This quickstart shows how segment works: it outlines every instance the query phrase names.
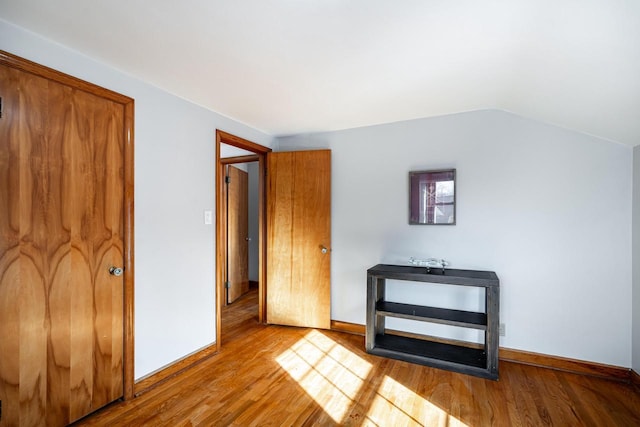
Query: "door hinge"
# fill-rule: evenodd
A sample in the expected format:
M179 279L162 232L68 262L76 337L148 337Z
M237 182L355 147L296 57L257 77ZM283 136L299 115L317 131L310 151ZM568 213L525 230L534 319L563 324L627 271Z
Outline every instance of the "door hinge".
M228 282L224 282L226 283L224 284L226 289L229 289L230 287L230 282L226 281Z
M2 118L2 97L0 97L0 118Z
M225 176L225 183L229 184L231 181L231 180L230 176Z

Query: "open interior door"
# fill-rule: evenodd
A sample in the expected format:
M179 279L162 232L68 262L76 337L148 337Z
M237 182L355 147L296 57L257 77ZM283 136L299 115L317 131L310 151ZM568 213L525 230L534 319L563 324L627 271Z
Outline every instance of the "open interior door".
M228 252L227 300L227 304L231 304L241 296L249 291L248 260L248 173L236 167L228 165L226 184L227 188L227 219L228 231L227 236Z
M330 305L331 191L331 150L267 153L267 323L330 329Z

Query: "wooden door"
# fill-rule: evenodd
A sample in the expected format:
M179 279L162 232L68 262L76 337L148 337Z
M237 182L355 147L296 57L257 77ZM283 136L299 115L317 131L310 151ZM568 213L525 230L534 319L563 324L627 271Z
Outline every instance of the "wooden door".
M267 323L330 329L330 259L331 237L330 207L331 193L331 159L329 150L269 153L267 159Z
M0 397L2 403L2 425L65 425L123 396L123 276L110 275L110 266L123 267L123 192L124 108L121 104L87 92L4 65L0 65L0 95L3 105L0 126Z
M248 263L248 173L236 167L229 165L227 169L227 223L228 227L227 238L228 249L227 254L228 270L227 285L227 304L231 304L249 290Z

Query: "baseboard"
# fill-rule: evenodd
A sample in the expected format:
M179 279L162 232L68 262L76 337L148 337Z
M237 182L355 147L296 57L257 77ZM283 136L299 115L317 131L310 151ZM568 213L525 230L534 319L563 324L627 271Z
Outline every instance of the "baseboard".
M605 378L627 382L631 381L631 370L626 368L567 358L518 350L511 349L500 347L499 352L499 360L552 369L579 374Z
M146 392L164 382L174 377L182 372L211 357L217 352L217 344L215 342L211 344L151 373L141 378L134 383L134 396L138 396Z
M499 360L509 362L524 364L543 368L552 369L584 375L599 377L621 381L630 382L640 387L640 375L634 371L626 368L567 358L499 347ZM360 335L365 335L366 329L364 325L332 320L331 325L332 330ZM440 341L447 342L451 340L439 339Z
M364 325L346 322L331 320L331 330L339 332L351 333L352 334L364 336L366 331L366 329Z

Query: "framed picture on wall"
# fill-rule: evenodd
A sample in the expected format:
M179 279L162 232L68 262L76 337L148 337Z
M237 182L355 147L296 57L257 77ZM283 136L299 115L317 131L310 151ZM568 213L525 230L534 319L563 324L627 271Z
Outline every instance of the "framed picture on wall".
M413 171L409 173L409 224L426 225L455 225L456 221L456 169L441 170Z

